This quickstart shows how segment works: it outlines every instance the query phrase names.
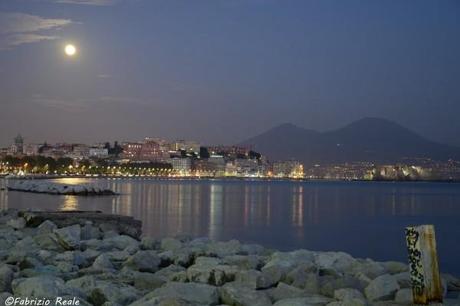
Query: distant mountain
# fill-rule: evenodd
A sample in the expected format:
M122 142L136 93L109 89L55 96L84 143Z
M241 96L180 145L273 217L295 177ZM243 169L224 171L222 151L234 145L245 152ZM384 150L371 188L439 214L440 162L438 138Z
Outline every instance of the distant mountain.
M408 158L428 157L437 160L455 159L460 160L460 148L433 142L394 122L380 118L364 118L339 129L325 132L320 132L303 128L287 123L273 128L262 134L241 142L240 145L250 146L255 150L267 156L272 160L293 158L302 161L306 165L339 163L355 161L368 161L380 163L395 162Z

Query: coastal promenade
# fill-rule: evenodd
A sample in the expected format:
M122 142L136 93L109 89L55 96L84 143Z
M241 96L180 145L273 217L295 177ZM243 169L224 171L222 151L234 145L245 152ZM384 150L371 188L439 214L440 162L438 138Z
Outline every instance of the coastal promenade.
M56 301L57 296L74 305L78 299L80 305L252 305L271 305L284 306L307 305L411 305L411 293L408 269L406 264L398 262L377 262L370 259L359 259L342 252L318 252L303 250L280 252L252 244L243 244L235 240L223 242L212 241L207 238L175 237L158 240L142 236L140 222L129 217L90 212L22 212L14 209L0 212L0 303L15 297ZM460 280L448 274L442 274L446 305L460 305Z

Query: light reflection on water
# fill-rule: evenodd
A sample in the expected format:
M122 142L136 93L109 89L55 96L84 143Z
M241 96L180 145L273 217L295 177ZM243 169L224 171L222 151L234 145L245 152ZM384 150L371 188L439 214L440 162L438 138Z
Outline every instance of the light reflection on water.
M79 209L78 204L78 198L80 197L69 195L65 196L64 195L64 199L61 206L60 205L59 210L67 211L72 210L77 210Z
M455 254L460 254L460 245L456 242L460 234L460 184L422 183L300 182L223 181L217 180L203 181L173 180L66 179L60 181L68 184L89 182L118 191L120 196L89 197L61 196L0 191L0 209L14 208L99 210L111 213L131 215L143 221L144 232L150 236L159 237L187 234L194 236L207 236L213 239L224 240L236 238L248 242L254 242L280 249L308 248L318 250L343 250L356 256L383 259L406 260L406 254L403 232L405 226L415 224L435 224L442 267L460 275L460 268L455 261Z

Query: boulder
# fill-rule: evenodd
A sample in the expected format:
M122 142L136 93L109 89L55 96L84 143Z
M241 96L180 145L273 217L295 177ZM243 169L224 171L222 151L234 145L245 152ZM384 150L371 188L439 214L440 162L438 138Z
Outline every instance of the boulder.
M240 283L249 288L254 289L263 289L271 287L277 284L269 276L262 272L255 270L241 270L236 273L235 281Z
M342 276L336 276L328 275L319 277L320 289L320 294L333 298L335 290L345 288L353 288L361 290L365 287L361 281L355 277L347 274Z
M143 250L156 250L160 248L161 244L162 243L158 240L151 237L143 237L140 244L140 248Z
M346 253L342 252L319 252L315 254L315 258L314 260L316 264L320 270L331 271L341 274L345 273L349 271L353 268L356 263L356 259L350 255Z
M12 268L10 266L6 265L2 265L1 267L0 265L0 292L11 292L11 283L13 280L14 276L14 272Z
M191 303L185 300L175 297L169 297L165 296L157 297L153 297L150 295L146 295L145 297L129 305L130 306L203 306L203 304L195 303Z
M192 282L204 283L213 285L220 286L227 282L233 281L235 279L235 275L238 271L237 267L225 265L216 264L216 262L202 260L198 260L197 263L191 266L187 270L187 279Z
M79 253L77 253L73 251L64 251L66 252L56 254L54 257L55 262L56 261L65 262L72 264L78 265L80 262L84 260Z
M409 272L401 272L403 273L394 274L393 276L396 280L401 288L412 288L410 276Z
M412 290L408 288L404 288L397 291L395 297L395 302L399 304L411 304L413 303L413 299Z
M38 276L27 278L23 278L15 279L12 283L12 289L15 296L19 296L33 298L33 297L42 298L46 297L49 298L54 298L60 296L66 295L69 291L62 279L52 276L49 275L45 276Z
M102 233L99 227L93 226L92 222L88 221L87 221L83 227L81 229L81 240L100 239L102 238Z
M289 298L277 301L277 302L272 305L276 306L321 306L326 305L332 300L328 298L323 296L317 295L313 295L308 297L294 298Z
M359 299L349 299L351 300L339 301L334 301L327 304L327 306L366 306L368 305L367 302Z
M182 246L182 242L179 240L172 238L165 238L161 240L161 249L165 251L172 251L180 249Z
M31 277L40 276L53 276L60 277L60 272L58 268L54 265L46 265L32 269L27 269L21 270L18 276L21 278Z
M334 291L334 298L341 301L345 301L358 300L363 301L364 305L366 300L364 296L359 290L352 288L341 288L343 289L338 289Z
M103 253L97 257L93 263L92 267L93 269L98 271L109 270L114 270L115 268L111 262L109 256Z
M178 298L185 301L189 303L201 305L217 305L219 298L218 292L216 287L204 284L190 283L185 283L171 282L160 288L155 289L151 294L149 294L148 298L159 297Z
M6 305L8 304L4 302L9 298L13 296L11 293L7 292L3 292L1 293L0 294L0 305Z
M36 243L40 248L42 250L61 252L65 250L64 246L60 243L58 242L58 238L56 234L54 233L42 233L44 234L39 234L37 235L33 238Z
M113 251L104 253L109 259L116 269L120 269L125 261L130 257L130 253L126 252L128 251L122 250L124 251Z
M257 291L249 288L239 283L235 282L230 282L221 287L220 294L221 300L224 304L238 306L261 306L272 305L271 301L267 295L267 294L261 291Z
M160 257L162 261L163 266L171 264L179 265L184 267L188 267L193 264L194 259L197 254L192 249L185 247L184 248L175 250L173 251L165 251L159 254Z
M123 265L137 271L144 272L150 272L154 273L154 272L158 271L161 261L160 257L153 251L139 251L128 258Z
M34 256L25 256L25 257L21 259L18 263L18 266L21 270L31 268L36 268L42 266L43 264L41 261Z
M267 291L268 294L272 301L274 302L285 299L290 298L305 297L310 296L312 295L303 290L293 286L288 285L284 283L280 282L275 288L268 290Z
M229 265L236 266L241 269L247 269L245 270L255 269L259 269L262 267L263 263L262 259L259 256L255 255L231 255L223 258L222 263Z
M390 300L394 299L396 293L400 288L396 278L388 274L380 276L373 280L365 289L365 294L367 298L371 301L379 301Z
M315 257L314 252L309 251L305 250L298 250L291 252L276 252L271 255L268 262L262 267L262 271L270 275L271 278L276 281L283 280L290 271L302 264L314 263Z
M134 279L134 287L139 290L146 290L151 291L162 286L166 283L166 280L158 276L153 273L143 272L135 272Z
M81 277L72 279L66 282L66 286L82 293L85 297L91 294L92 290L96 287L96 279L91 275L86 275Z
M81 228L79 224L74 224L76 225L73 225L58 229L54 230L55 235L56 233L57 239L60 244L64 249L69 250L79 249L80 247Z
M352 269L352 274L355 275L364 275L371 280L376 278L377 277L387 273L387 269L383 263L376 262L370 259L364 259L366 260L358 259L357 259Z
M92 289L87 298L88 302L96 306L105 305L127 305L137 300L140 296L139 292L133 287L115 283L107 281L97 281L96 286Z
M11 220L7 221L7 225L11 226L14 229L19 230L24 228L26 224L26 222L24 218L20 217L19 218L9 219Z
M311 288L319 286L312 286L312 284L318 283L317 278L317 274L318 270L315 264L311 262L306 262L308 263L303 263L298 266L292 270L287 274L285 278L285 282L299 288L304 288L309 287ZM316 293L315 291L310 293Z
M388 274L396 274L409 271L409 267L407 264L399 262L393 261L388 261L382 263L386 269Z
M52 233L56 228L57 230L57 226L56 224L49 220L45 220L45 221L41 223L38 227L37 232L38 235L43 234L48 234Z
M109 245L113 248L115 248L119 250L123 250L128 248L133 249L138 249L139 247L139 241L138 241L131 237L126 235L120 235L107 239L105 239L102 241ZM100 240L95 240L99 241L100 244Z
M87 267L91 265L94 261L101 253L101 252L96 250L91 249L87 249L84 251L77 254L82 258L82 262L81 267Z
M154 273L155 276L159 278L165 282L172 281L175 277L177 280L177 274L186 271L182 266L174 265L169 265L169 266L158 271Z
M211 256L216 256L222 258L226 256L233 255L237 254L241 252L241 245L239 241L235 240L229 240L231 241L221 242L212 242L207 245L206 255Z

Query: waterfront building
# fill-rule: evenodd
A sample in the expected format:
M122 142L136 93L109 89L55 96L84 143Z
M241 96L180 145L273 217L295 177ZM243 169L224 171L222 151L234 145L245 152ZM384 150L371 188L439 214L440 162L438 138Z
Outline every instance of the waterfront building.
M0 148L0 158L3 158L8 155L9 149L10 148Z
M24 153L23 150L24 141L23 137L19 134L15 137L14 142L11 146L9 152L10 155L21 155Z
M232 158L240 158L244 156L248 156L250 149L246 147L238 146L227 146L220 145L216 146L209 146L208 149L209 153L216 155L221 155Z
M142 147L142 143L136 142L126 142L122 144L123 154L122 152L122 157L127 159L130 160L138 160L140 156L140 154Z
M278 161L273 163L273 176L280 178L301 178L304 176L303 165L298 161L293 160L290 160L286 161Z
M140 149L140 154L139 158L142 160L155 161L164 161L168 159L169 159L169 154L167 148L166 143L159 143L158 141L151 138L146 138Z
M182 150L187 152L188 153L194 153L198 154L200 151L200 145L199 143L195 141L185 140L177 140L171 144L170 149L173 151L180 151Z
M225 172L225 176L228 176L235 177L239 174L237 172L237 167L234 162L235 161L231 161L226 163Z
M31 156L35 156L39 155L39 151L42 145L40 144L25 144L23 150L24 155Z
M89 157L102 158L107 158L108 156L108 149L106 148L96 147L92 147L90 148L89 149Z
M171 158L168 160L168 164L169 163L172 165L173 169L181 175L189 175L191 171L192 165L191 159L189 158Z
M234 163L236 168L237 176L244 177L259 177L264 175L263 170L257 159L243 159L239 158L241 159L235 159Z
M133 143L131 142L122 144L123 152L121 157L132 161L142 161L163 162L169 159L169 146L165 141L152 138L145 138L144 142L139 142Z
M89 153L89 146L88 146L84 144L75 144L74 146L73 144L73 148L72 152L71 157L75 159L85 159L89 158L90 154Z

